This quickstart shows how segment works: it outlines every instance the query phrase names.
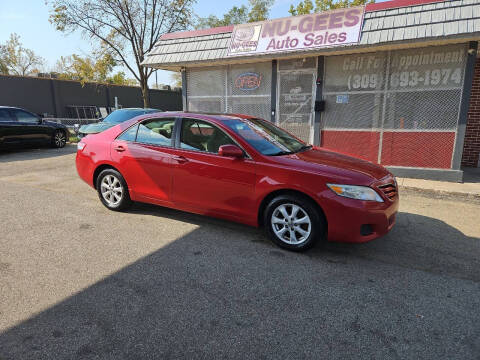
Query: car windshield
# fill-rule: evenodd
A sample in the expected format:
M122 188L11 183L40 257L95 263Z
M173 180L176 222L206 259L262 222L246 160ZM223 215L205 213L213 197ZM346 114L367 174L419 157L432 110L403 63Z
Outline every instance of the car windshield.
M149 113L160 112L160 110L150 109L139 109L135 110L117 110L109 114L109 115L102 121L107 123L116 124L121 123L131 119L137 116Z
M312 147L298 140L283 130L273 125L265 120L253 118L251 119L243 119L239 118L225 120L224 123L226 125L253 147L263 155L274 156L290 154L305 150Z

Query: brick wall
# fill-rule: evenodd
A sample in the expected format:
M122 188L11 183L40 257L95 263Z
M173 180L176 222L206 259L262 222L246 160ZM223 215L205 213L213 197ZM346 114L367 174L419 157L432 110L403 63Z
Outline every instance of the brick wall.
M473 167L477 167L479 163L480 145L480 58L477 58L472 86L472 89L469 107L467 124L464 145L462 160L462 166Z

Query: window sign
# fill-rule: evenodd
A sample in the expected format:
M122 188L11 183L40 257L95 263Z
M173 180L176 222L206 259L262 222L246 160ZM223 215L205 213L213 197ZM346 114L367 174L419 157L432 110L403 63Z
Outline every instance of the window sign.
M341 95L337 95L336 98L336 103L341 104L347 104L349 99L349 95L347 94L343 94Z
M257 89L260 87L262 80L262 75L257 73L251 72L247 72L241 74L236 77L234 84L234 86L238 89L246 91L252 91Z

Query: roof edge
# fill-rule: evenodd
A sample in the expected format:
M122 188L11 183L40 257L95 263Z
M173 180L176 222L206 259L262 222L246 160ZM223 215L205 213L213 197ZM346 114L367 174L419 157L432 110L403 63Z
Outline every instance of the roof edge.
M234 25L229 25L231 26L227 26L205 29L197 30L185 31L170 33L165 34L160 37L160 40L166 40L175 39L186 38L211 35L225 33L230 33L233 31Z
M432 3L445 2L445 0L392 0L383 2L367 4L365 10L367 12L371 12L390 9L420 5Z

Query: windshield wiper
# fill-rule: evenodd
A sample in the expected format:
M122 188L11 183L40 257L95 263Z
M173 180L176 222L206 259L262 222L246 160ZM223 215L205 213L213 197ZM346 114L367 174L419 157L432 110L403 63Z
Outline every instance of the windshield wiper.
M288 155L294 153L290 151L279 151L279 152L271 154L268 155L271 156L275 156Z
M310 149L314 146L310 145L303 145L301 148L296 151L292 152L293 153L297 153L305 151Z

